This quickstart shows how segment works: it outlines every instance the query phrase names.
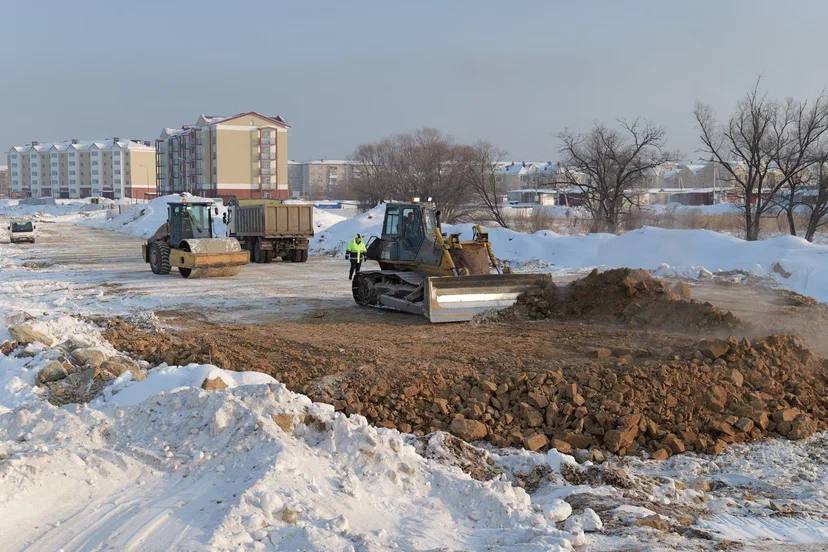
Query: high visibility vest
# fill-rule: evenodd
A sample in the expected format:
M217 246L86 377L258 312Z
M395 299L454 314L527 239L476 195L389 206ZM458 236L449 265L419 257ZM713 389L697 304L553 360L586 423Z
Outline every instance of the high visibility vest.
M352 239L350 243L348 244L347 251L353 254L355 253L357 256L357 261L362 262L364 256L367 251L367 249L364 241L356 242L356 239Z

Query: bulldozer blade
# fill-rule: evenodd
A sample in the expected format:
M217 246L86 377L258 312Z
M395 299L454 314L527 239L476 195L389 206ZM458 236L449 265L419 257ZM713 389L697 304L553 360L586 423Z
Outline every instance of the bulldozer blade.
M479 314L513 305L521 293L547 285L551 280L551 276L546 274L494 274L490 275L435 277L427 277L425 291L425 315L433 323L467 321Z

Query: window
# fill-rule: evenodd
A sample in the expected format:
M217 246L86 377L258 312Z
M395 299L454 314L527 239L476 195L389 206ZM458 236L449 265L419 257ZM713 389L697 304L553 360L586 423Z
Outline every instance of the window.
M76 171L74 170L69 170L69 175L75 175L76 173Z
M57 176L58 174L58 172L56 171L51 171L51 176Z
M114 174L119 175L121 174L121 171L119 169L115 169L114 172Z
M69 166L75 166L76 164L76 162L74 161L69 161Z
M91 165L95 166L98 165L98 161L97 160L93 160L92 162L91 160Z
M51 153L50 156L53 159L57 159L58 155L57 153Z
M99 180L97 179L92 179L92 183L93 185L97 185L99 184Z
M101 152L96 151L92 151L94 152L91 152L91 156L96 157L98 157L100 153Z

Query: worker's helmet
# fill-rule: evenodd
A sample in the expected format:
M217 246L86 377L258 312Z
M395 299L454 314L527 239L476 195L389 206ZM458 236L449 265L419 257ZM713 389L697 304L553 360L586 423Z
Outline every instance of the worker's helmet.
M361 234L356 234L356 239L360 239L362 238Z

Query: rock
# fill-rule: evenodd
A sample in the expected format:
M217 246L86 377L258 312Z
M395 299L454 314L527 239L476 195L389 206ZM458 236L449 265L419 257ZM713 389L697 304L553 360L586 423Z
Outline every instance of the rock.
M549 403L548 399L542 392L534 391L530 391L527 395L530 403L539 409L544 409Z
M708 407L715 412L722 412L724 411L727 398L727 391L722 387L714 384L709 391L707 399Z
M802 439L810 436L817 431L817 424L810 416L803 414L794 419L791 429L786 436L791 439Z
M644 526L649 527L665 532L670 530L670 526L666 519L663 518L657 514L647 516L638 519L638 526Z
M545 447L548 443L548 439L544 434L540 433L536 433L527 438L524 439L524 447L532 451L537 451Z
M751 431L754 427L754 423L751 419L746 417L742 417L735 423L735 427L741 431L746 433Z
M683 441L673 434L668 434L661 442L662 446L670 450L673 454L677 454L685 452L686 448Z
M740 371L736 369L731 369L729 376L730 381L735 385L739 387L743 386L744 378Z
M8 329L9 333L14 340L22 344L35 343L40 343L48 347L51 347L57 344L57 339L49 334L44 330L36 328L36 321L28 321L15 325L11 325Z
M493 382L485 380L480 383L480 387L489 393L496 393L498 389L498 385L497 385Z
M610 452L615 453L622 447L623 435L621 431L615 430L610 430L605 433L603 437L604 443L607 448Z
M661 448L652 453L651 458L654 460L662 461L667 459L670 457L670 453L666 448Z
M571 454L573 449L569 442L557 439L553 439L551 445L555 449L559 452L565 454Z
M211 378L209 377L205 378L200 387L204 390L211 391L225 389L228 387L227 383L219 376Z
M773 416L774 422L792 422L799 415L799 411L795 409L791 408L784 409L774 412Z
M300 513L297 509L286 507L282 510L281 517L283 522L290 524L296 524L299 518L299 513Z
M40 370L37 376L37 381L42 384L48 382L58 381L68 376L68 372L63 363L57 360L52 360L47 363L45 367Z
M719 339L706 342L702 349L705 356L713 359L717 359L728 353L730 346L726 341Z
M441 414L445 415L449 413L449 404L447 399L440 398L433 399L434 408Z
M287 433L292 433L294 429L294 415L287 413L274 413L271 417L276 424L284 431Z
M7 341L9 340L3 342L0 346L0 354L8 356L19 344L15 341Z
M592 449L592 461L598 464L602 464L606 459L604 452L599 449L595 448L597 449Z
M612 351L608 348L601 347L596 349L595 349L594 353L597 359L606 359L612 357Z
M528 427L538 427L542 426L544 421L543 417L540 412L525 403L521 403L521 414L523 419Z
M579 433L569 432L563 435L562 439L570 444L573 448L580 449L588 449L593 443L593 439L591 435Z
M108 353L97 347L78 348L71 352L72 359L78 364L92 368L99 368L104 361L108 359Z
M466 441L474 441L484 439L488 433L488 429L483 423L476 420L465 419L465 418L458 416L453 419L448 430L455 435Z
M711 448L712 453L716 455L721 454L727 446L726 442L720 439L717 439Z
M768 413L765 411L761 411L754 413L753 418L756 425L763 431L767 429L770 422Z
M584 449L578 449L574 450L573 456L578 463L581 464L592 460L592 455L591 451Z
M735 432L734 428L728 423L724 421L719 421L710 423L710 428L716 431L720 434L730 436L734 436Z
M133 380L140 381L146 377L145 371L141 370L136 361L121 355L109 358L101 363L100 370L108 372L114 376L118 377L127 372L131 373Z

